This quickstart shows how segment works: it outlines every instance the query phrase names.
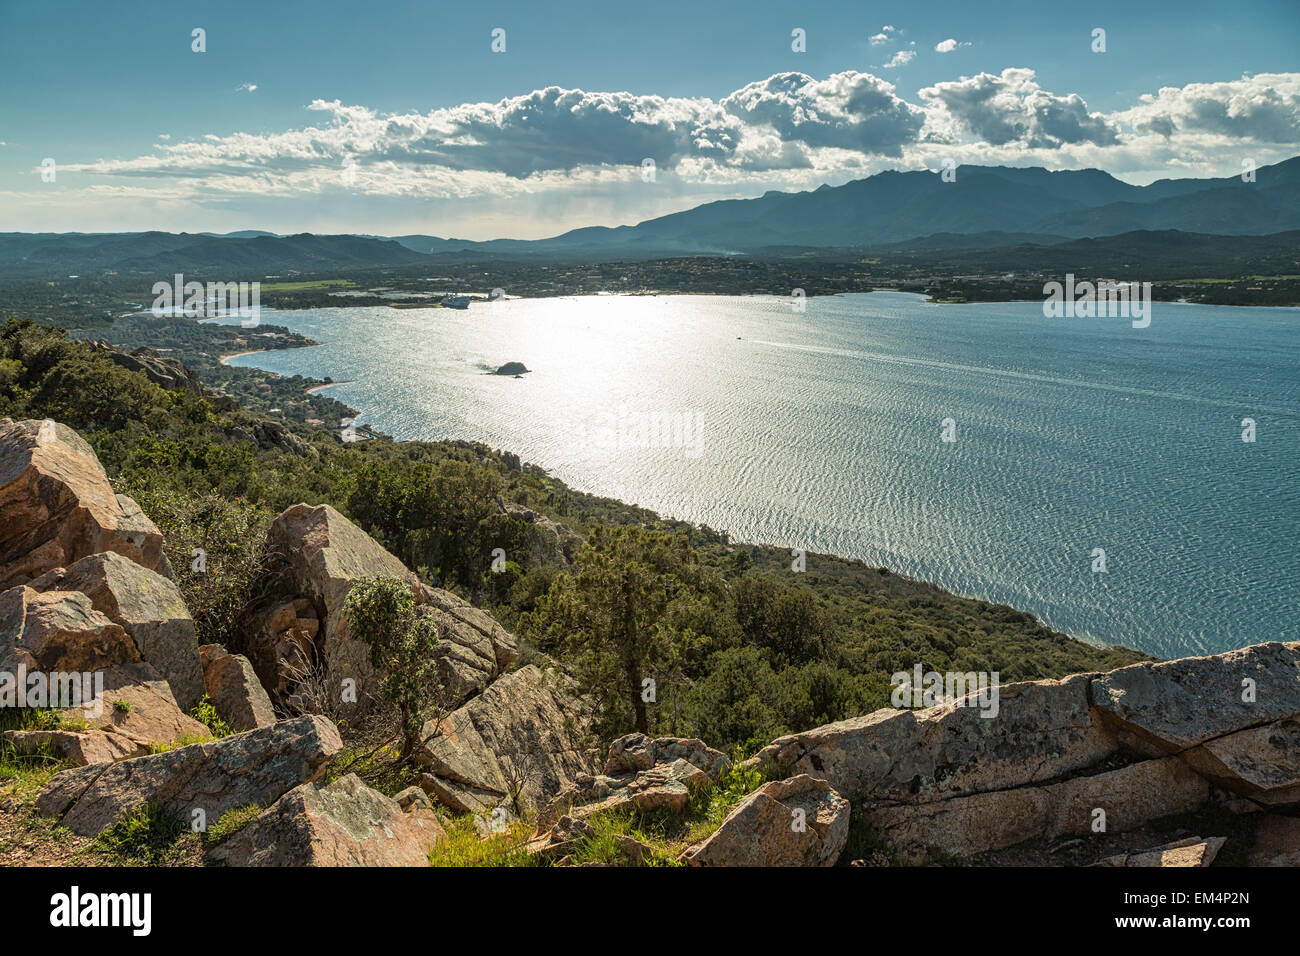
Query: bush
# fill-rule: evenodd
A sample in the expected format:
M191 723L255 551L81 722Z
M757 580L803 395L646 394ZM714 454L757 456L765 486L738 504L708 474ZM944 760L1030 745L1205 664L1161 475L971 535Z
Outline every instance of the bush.
M410 760L420 742L423 728L433 710L430 691L436 677L436 665L433 657L438 637L435 623L431 617L417 615L410 585L392 578L377 577L355 584L349 592L343 610L351 636L369 645L371 663L382 676L380 694L397 712L401 742L400 760Z

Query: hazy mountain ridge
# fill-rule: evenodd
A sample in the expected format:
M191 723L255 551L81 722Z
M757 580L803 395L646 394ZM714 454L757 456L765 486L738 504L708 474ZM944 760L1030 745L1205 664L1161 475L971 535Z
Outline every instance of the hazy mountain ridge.
M704 254L763 254L775 249L828 250L877 250L991 248L1049 244L1130 233L1176 231L1221 236L1262 236L1300 229L1300 156L1256 171L1256 179L1166 179L1144 186L1131 186L1098 169L1052 171L1040 168L960 166L951 182L930 171L888 171L838 186L797 193L771 191L758 198L720 200L624 227L587 226L546 239L473 241L427 235L405 235L390 239L367 235L278 235L251 230L219 235L152 231L115 234L0 233L0 275L27 276L95 271L143 272L302 271L352 267L416 265L432 257L470 256L641 259Z

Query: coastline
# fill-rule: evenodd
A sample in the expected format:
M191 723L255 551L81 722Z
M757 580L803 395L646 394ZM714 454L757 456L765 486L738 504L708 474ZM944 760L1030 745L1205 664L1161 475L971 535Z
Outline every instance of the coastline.
M222 355L218 356L218 363L222 365L228 365L228 360L241 356L257 354L261 352L270 351L263 349L257 349ZM272 375L277 373L268 373Z

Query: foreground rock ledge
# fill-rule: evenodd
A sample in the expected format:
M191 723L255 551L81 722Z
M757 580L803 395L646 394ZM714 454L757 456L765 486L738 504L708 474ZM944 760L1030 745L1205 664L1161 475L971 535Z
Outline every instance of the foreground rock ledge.
M64 771L54 776L35 800L38 811L61 818L63 824L80 836L96 836L132 811L146 804L174 819L189 821L194 810L201 810L211 825L227 811L252 805L269 805L292 788L316 778L329 758L343 748L334 723L316 715L277 722L273 726L167 752L108 764L98 764Z
M533 812L572 782L578 774L594 770L594 755L588 740L590 716L570 680L558 672L528 665L493 682L479 695L447 717L426 723L417 759L428 769L427 785L435 797L457 812L486 812L507 802L511 812Z
M167 681L178 704L185 709L193 707L203 696L204 684L200 666L194 622L175 583L115 552L104 552L82 558L66 568L56 568L30 583L30 587L37 592L58 591L79 592L87 596L95 609L126 631L134 642L141 658L155 667Z
M428 866L430 850L446 836L433 811L413 802L404 810L398 802L366 786L355 774L348 774L323 787L308 782L293 789L243 829L208 853L210 862L238 866Z
M698 866L834 866L849 836L850 803L823 781L805 774L785 780L766 783L737 806L711 836L682 854L685 861Z

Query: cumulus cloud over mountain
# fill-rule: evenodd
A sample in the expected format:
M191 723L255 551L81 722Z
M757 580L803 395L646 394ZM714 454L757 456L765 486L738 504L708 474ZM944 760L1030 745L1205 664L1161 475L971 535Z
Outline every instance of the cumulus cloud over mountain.
M793 71L754 81L717 100L546 87L491 103L468 103L422 112L384 114L363 105L317 100L307 107L323 121L269 134L236 133L178 142L158 142L152 152L132 158L67 164L59 172L107 177L99 186L151 178L172 184L173 193L294 195L340 188L340 169L355 171L347 187L367 194L399 197L502 196L635 178L646 158L681 182L715 184L755 180L791 185L864 175L883 168L932 166L945 155L967 162L1149 169L1176 153L1186 165L1236 164L1242 142L1294 147L1300 140L1300 73L1261 74L1236 80L1161 88L1123 111L1094 112L1079 94L1045 90L1032 69L1012 68L934 83L917 91L914 102L879 75L851 70L819 78Z

